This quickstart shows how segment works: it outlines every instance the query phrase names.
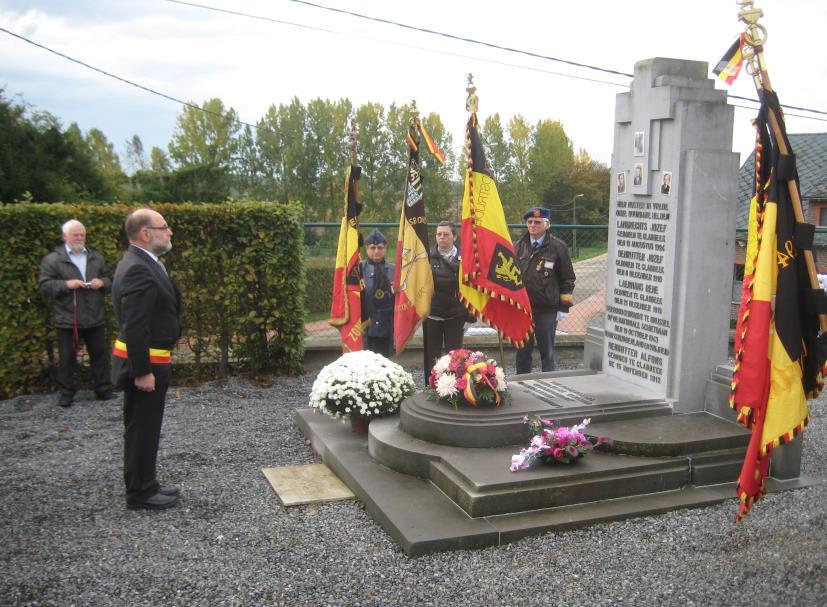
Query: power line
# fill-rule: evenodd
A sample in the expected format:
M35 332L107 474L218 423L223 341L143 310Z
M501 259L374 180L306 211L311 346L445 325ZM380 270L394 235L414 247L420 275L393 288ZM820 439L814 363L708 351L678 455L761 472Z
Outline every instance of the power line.
M343 14L370 21L490 48L597 71L610 74L633 78L632 74L570 60L558 58L447 33L341 9L303 0L288 0L288 1L336 13ZM610 81L589 78L545 70L517 64L513 64L445 51L440 51L393 41L377 40L384 43L440 54L464 58L511 67L555 75L575 79L623 87L628 86ZM166 0L167 2L258 20L294 26L329 33L346 35L339 31L307 25L295 22L276 19L266 16L231 10L183 0ZM826 111L784 104L780 104L782 108L826 115ZM728 97L760 104L760 100L731 94ZM786 115L823 121L819 118L786 112ZM356 37L376 41L372 38L347 34Z
M182 0L165 0L170 3L256 20L284 25L293 26L316 31L350 37L442 55L456 57L476 61L564 77L571 79L598 83L625 88L629 85L610 81L564 73L545 69L475 56L444 50L438 50L392 40L387 40L349 33L345 33L337 30L313 26L291 21L281 20L265 16Z
M565 59L558 58L506 46L442 32L435 30L410 25L403 23L327 6L303 0L288 0L288 1L309 6L323 10L347 15L366 20L395 26L401 28L424 33L504 51L556 62L562 63L576 67L588 69L604 73L632 78L633 74L628 73ZM167 0L173 2L177 2L180 0Z
M0 27L0 31L34 46L91 70L129 85L158 96L177 103L189 108L194 109L221 118L226 118L226 116L199 106L190 102L182 100L127 79L69 56L45 46L25 37ZM272 130L249 123L235 118L236 123L275 134Z

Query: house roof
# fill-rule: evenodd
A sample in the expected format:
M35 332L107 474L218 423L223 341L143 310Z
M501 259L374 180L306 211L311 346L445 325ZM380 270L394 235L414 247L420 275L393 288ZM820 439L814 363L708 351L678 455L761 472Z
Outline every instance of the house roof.
M804 215L808 217L809 207L809 200L814 199L827 199L827 133L810 133L806 134L787 134L793 152L796 156L800 190ZM736 217L736 228L741 229L746 229L748 220L749 208L749 203L754 191L754 150L739 169L738 206Z

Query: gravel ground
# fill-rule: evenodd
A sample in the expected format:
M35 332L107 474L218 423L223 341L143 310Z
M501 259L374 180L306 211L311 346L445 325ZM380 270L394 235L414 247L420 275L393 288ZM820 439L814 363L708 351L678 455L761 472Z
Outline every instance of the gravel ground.
M721 505L530 538L503 547L408 558L356 501L283 508L259 469L263 467L318 462L294 424L292 410L305 406L315 371L298 378L277 378L269 388L238 379L173 390L169 398L158 465L161 480L181 484L185 493L178 508L162 512L126 511L121 476L121 418L119 401L81 400L68 411L55 406L56 395L18 397L0 403L0 602L4 605L453 605L727 605L753 603L818 606L827 603L827 492L825 485L767 496L742 523L735 525L736 499ZM827 443L825 399L812 403L812 423L805 433L804 473L825 478ZM420 384L421 368L411 371Z

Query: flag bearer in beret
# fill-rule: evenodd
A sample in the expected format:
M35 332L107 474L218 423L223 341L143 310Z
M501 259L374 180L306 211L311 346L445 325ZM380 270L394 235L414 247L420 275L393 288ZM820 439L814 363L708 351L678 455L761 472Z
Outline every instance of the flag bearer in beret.
M395 265L386 262L387 242L385 236L375 227L365 239L368 260L362 261L362 273L365 284L362 302L362 317L367 323L365 334L367 338L366 345L367 349L387 357L391 357L393 336L393 315L394 297L391 289L394 278Z
M516 243L516 255L532 308L535 331L516 355L516 369L518 374L530 373L532 369L532 357L535 339L541 358L541 371L554 371L554 345L558 311L568 311L573 302L572 295L576 279L568 249L564 242L551 234L550 213L547 208L533 207L524 214L528 232Z

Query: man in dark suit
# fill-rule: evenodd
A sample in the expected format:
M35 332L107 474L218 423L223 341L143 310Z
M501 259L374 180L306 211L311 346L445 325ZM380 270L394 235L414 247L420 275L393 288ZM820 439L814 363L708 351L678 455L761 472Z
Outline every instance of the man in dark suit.
M112 289L113 305L119 328L119 336L113 351L112 378L114 383L124 389L124 473L127 508L161 509L175 506L180 494L179 487L160 485L156 476L156 462L166 396L171 377L171 352L180 336L180 293L158 257L171 250L172 232L161 214L149 209L138 209L125 219L125 231L130 244L116 270Z

